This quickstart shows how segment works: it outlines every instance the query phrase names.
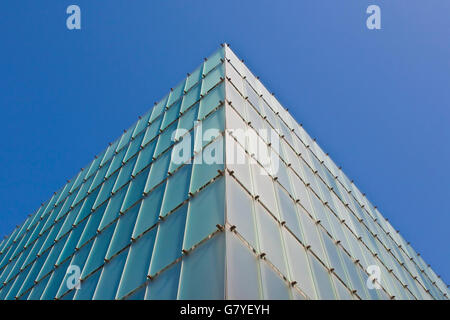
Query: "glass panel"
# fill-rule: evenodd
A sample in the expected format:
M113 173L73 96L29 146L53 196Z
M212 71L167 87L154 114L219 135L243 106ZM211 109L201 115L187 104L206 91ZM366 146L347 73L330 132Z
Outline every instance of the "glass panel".
M171 267L160 274L154 279L151 280L147 286L145 296L145 300L173 300L177 299L177 296L179 281L181 267L181 263L177 263L177 264Z
M89 218L89 219L86 226L76 247L76 248L80 248L82 246L89 240L97 234L98 227L103 216L103 214L106 208L107 204L106 203L100 207L93 212Z
M157 140L153 140L150 144L146 145L144 149L140 152L137 158L136 164L133 171L132 175L135 176L147 166L152 162L152 158L155 148Z
M164 114L164 116L163 121L161 126L161 130L163 130L174 121L179 117L181 105L181 100L172 105Z
M150 169L151 168L147 168L141 173L131 181L130 186L125 197L125 199L121 208L121 212L124 212L130 207L143 197L143 193Z
M151 115L151 111L148 111L144 116L140 117L133 133L132 138L134 138L138 135L145 129L147 125Z
M220 48L222 49L217 50L214 54L209 57L204 64L204 69L203 73L206 74L209 72L216 66L220 63L221 63L223 58L224 58L224 49Z
M203 80L202 83L202 94L204 95L208 93L217 83L224 79L224 69L223 65L220 65L220 66L211 71Z
M134 157L122 167L117 178L114 186L112 192L115 193L131 179L131 174L132 172L137 158L135 157Z
M202 76L203 64L197 68L192 74L188 75L186 82L185 90L187 91L189 90L202 79Z
M171 91L169 99L167 106L170 107L172 106L174 102L179 100L179 98L183 95L185 86L185 80L184 80L180 83L173 89Z
M261 275L263 290L264 299L275 300L286 300L290 299L289 289L287 283L282 280L269 266L268 264L263 261L260 263L261 269Z
M119 143L117 147L116 152L118 152L120 150L129 143L133 130L126 130L123 134Z
M143 140L144 136L144 134L142 134L137 137L134 138L129 145L127 151L123 160L123 162L126 162L137 153L140 149L142 140Z
M116 225L114 233L105 258L109 260L116 254L130 243L133 230L139 209L139 206L136 206L125 214L121 216Z
M187 210L187 205L184 205L168 216L166 220L160 222L155 242L155 247L149 271L149 275L153 277L158 272L181 256L182 252L182 248L185 226Z
M227 135L226 142L226 160L227 168L233 172L233 176L237 178L252 195L253 193L253 187L251 177L250 166L251 158L246 154L244 150L240 145L236 143L234 139Z
M122 273L124 269L125 264L128 253L128 250L125 250L116 257L108 263L106 263L102 270L93 298L95 300L113 300L115 297Z
M312 299L316 299L316 293L314 287L311 271L308 263L306 250L304 248L289 232L283 230L282 234L283 233L286 246L289 268L292 274L292 280L297 282L296 286L310 298Z
M116 173L107 179L103 184L99 194L94 204L93 209L95 209L111 196L111 192L115 182L118 175L118 171Z
M259 287L259 282L258 259L246 246L231 233L227 232L226 236L227 242L226 251L226 272L227 288L226 299L232 300L249 299L254 300L262 298Z
M142 142L142 146L145 146L152 140L160 133L159 129L162 121L162 117L160 117L157 119L148 126L144 137Z
M255 186L255 193L259 196L258 199L260 201L268 208L275 217L279 218L278 209L277 211L275 195L272 178L269 176L267 174L261 166L255 164L251 165L252 169L252 174L254 181L253 185Z
M154 162L151 167L149 176L148 177L144 191L146 194L152 190L165 179L168 173L168 169L171 158L171 151L165 153Z
M224 196L225 188L224 184L225 179L221 178L201 191L199 194L194 196L190 202L189 205L186 230L184 240L183 248L188 249L199 242L217 229L216 224L224 225L224 210L225 206L224 201Z
M164 195L164 199L161 211L161 216L165 216L166 214L170 212L178 206L184 201L188 198L189 187L192 167L192 165L188 164L182 167L174 173L174 175L169 178L167 182L167 186Z
M90 274L98 268L104 263L104 259L110 242L116 225L113 224L98 235L94 242L93 246L85 265L81 274L81 278L84 279Z
M224 151L223 138L221 137L215 141L204 148L202 153L197 154L194 158L193 165L192 180L191 178L190 192L194 193L216 176L218 176L218 170L224 170L224 162L223 149Z
M215 88L204 97L200 100L200 105L199 109L198 118L199 120L203 119L213 110L217 107L224 101L225 95L224 87L223 82L222 84L218 86Z
M183 114L180 118L178 125L178 130L176 135L175 137L177 141L185 132L184 130L189 130L193 128L194 126L194 122L196 121L199 107L199 104L197 104L191 108Z
M78 291L77 289L73 299L76 300L91 300L94 294L100 275L100 270L94 274L81 283L80 288Z
M226 194L227 200L227 218L230 224L237 226L237 232L245 238L253 248L258 249L256 237L256 228L252 205L252 199L233 178L227 176L226 179L227 190Z
M123 188L117 193L113 195L111 199L110 199L103 216L102 220L98 229L101 231L106 227L113 221L119 217L120 211L121 205L122 207L123 200L126 194L126 188Z
M154 107L153 108L152 114L150 118L150 122L153 122L163 111L166 106L169 96L170 95L166 95L160 102L156 103Z
M163 183L155 189L143 200L138 216L133 234L133 238L135 239L145 231L154 225L157 221L159 216L160 210L165 188L165 184Z
M185 111L200 99L201 85L202 84L197 85L187 92L183 99L180 112L184 113Z
M155 153L153 157L156 158L163 152L169 148L174 142L174 133L176 130L177 126L177 122L175 122L167 128L159 135L158 142L156 146Z
M156 232L156 229L152 229L140 238L130 247L129 252L116 297L118 299L123 298L133 290L137 288L145 282L147 278L147 271L149 266L154 244Z
M280 226L272 216L258 203L256 203L256 213L258 224L258 231L260 247L261 252L266 254L269 261L275 265L279 270L282 274L287 275L287 272L285 264L285 260L283 252L284 251L281 238L280 230Z
M224 286L225 264L225 237L224 233L220 233L209 240L202 244L191 253L184 258L181 272L178 299L223 300L225 290Z

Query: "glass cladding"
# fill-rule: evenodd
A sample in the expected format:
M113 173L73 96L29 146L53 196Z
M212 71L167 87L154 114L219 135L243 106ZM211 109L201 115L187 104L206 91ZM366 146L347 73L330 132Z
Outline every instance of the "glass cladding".
M0 299L339 299L449 299L447 286L358 189L353 183L232 51L228 45L224 45L174 87L150 110L98 155L79 173L56 192L7 237L0 242ZM379 278L371 276L373 272L381 274Z

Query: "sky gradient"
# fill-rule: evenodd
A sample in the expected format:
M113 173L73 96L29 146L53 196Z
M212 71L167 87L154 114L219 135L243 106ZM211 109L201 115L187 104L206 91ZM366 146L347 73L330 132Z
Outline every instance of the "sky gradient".
M272 1L177 1L111 0L37 1L7 1L0 5L0 135L0 236L7 235L43 202L131 125L157 101L223 43L227 42L236 53L305 128L309 133L379 209L446 282L450 283L450 213L445 201L450 199L450 129L450 1L431 0L366 1L362 0ZM70 31L66 28L66 8L71 4L80 5L82 15L82 30ZM381 6L382 30L366 29L366 9L371 3Z

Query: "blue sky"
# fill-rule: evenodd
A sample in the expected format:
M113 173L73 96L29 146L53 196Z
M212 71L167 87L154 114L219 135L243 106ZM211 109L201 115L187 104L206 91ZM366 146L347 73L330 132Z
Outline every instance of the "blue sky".
M450 2L409 0L383 1L372 0L246 1L146 1L100 0L40 1L6 1L0 5L0 204L0 235L7 235L67 180L71 178L110 142L191 71L223 42L228 42L234 50L309 132L357 185L446 282L450 283L450 213L446 202L450 197L450 129ZM82 31L69 31L66 27L66 8L71 4L80 5L82 14ZM381 6L382 30L371 31L366 28L366 9L371 3Z

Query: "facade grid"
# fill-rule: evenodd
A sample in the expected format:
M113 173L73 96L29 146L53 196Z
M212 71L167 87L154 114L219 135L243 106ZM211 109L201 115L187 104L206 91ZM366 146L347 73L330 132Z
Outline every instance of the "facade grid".
M352 299L448 299L449 289L445 284L359 190L354 184L231 50L228 45L223 45L101 153L84 169L59 190L8 237L0 242L0 299ZM73 266L79 269L80 287L69 286ZM375 265L381 276L372 282L369 269Z

